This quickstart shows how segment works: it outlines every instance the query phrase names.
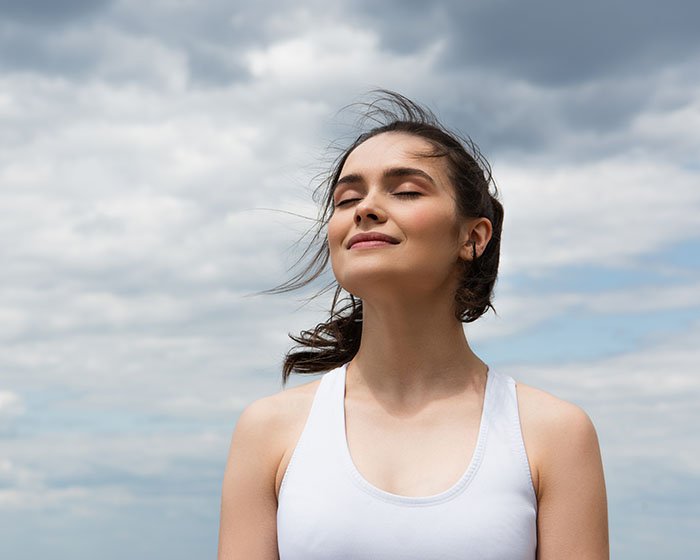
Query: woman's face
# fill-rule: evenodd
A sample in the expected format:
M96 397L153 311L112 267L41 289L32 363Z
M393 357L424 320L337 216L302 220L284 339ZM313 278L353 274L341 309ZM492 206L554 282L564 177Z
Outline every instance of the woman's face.
M328 240L333 272L340 285L347 291L363 299L387 290L406 295L454 294L459 271L460 253L465 254L466 219L458 219L453 188L449 179L444 157L425 157L418 154L431 152L431 144L419 136L392 132L377 135L364 142L351 152L342 169L334 191L334 210L328 224ZM391 243L365 242L350 246L352 238L358 234L384 234L394 239Z

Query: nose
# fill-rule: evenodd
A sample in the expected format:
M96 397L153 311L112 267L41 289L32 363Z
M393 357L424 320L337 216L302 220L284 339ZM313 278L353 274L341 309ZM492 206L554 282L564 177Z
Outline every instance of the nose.
M373 221L382 222L386 220L386 214L377 202L374 197L367 194L367 196L356 204L354 219L357 225L364 221L369 222Z

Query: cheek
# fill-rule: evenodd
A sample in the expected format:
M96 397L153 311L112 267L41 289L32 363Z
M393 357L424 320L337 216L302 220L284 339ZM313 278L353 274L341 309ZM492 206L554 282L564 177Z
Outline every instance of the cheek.
M337 218L336 219L332 216L329 221L327 225L327 236L329 248L332 253L342 244L344 237L344 230L342 226L339 222Z
M419 209L413 215L411 221L412 228L423 237L430 240L438 239L444 241L446 240L446 236L452 237L455 233L455 225L456 223L454 215L451 211L436 211L433 209Z
M434 228L440 221L441 216L438 216L437 213L428 209L418 209L412 216L412 224L417 230L424 231L428 231Z
M331 218L327 225L327 239L331 271L338 282L342 285L342 277L343 247L342 247L345 237L347 229L338 219Z

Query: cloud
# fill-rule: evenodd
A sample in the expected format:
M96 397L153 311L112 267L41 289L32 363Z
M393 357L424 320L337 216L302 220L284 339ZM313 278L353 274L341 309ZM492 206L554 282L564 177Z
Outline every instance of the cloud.
M190 488L202 484L196 482L197 474L191 467L197 462L210 477L217 470L211 467L212 458L224 459L229 436L206 432L193 434L179 433L175 434L85 435L41 435L8 442L8 450L14 459L0 461L0 481L4 490L0 494L0 509L9 510L63 511L67 515L81 515L101 508L135 503L141 499L147 501L156 496L168 501L176 492L188 493L186 479ZM46 448L51 450L51 463L46 463Z
M692 21L700 15L696 4L688 0L674 0L663 5L652 1L636 2L633 14L629 9L629 4L621 0L570 5L550 0L539 0L527 3L512 1L466 3L455 1L433 3L428 7L417 2L385 2L378 6L369 2L360 2L360 9L350 11L362 24L376 30L386 48L402 53L412 52L437 35L446 39L448 47L445 51L444 66L469 70L476 67L531 82L555 85L578 83L614 75L620 77L661 65L692 53L697 55L700 45Z
M23 414L25 411L24 405L21 397L17 394L11 391L0 390L0 422Z
M4 15L3 19L6 24L8 20L32 24L56 26L69 21L81 20L85 17L99 13L112 3L112 0L61 0L61 2L53 2L49 0L26 0L22 2L15 2L11 0L0 0L0 9Z
M535 275L549 268L585 263L612 266L629 266L640 259L686 239L700 237L700 226L687 209L700 207L700 191L696 188L699 174L667 163L651 161L645 158L615 158L584 165L540 168L522 167L511 168L501 167L497 179L502 189L505 209L504 240L510 250L505 266L518 271L530 271Z

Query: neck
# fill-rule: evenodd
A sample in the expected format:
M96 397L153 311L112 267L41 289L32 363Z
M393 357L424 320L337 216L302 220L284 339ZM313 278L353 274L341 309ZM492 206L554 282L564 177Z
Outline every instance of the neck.
M473 387L477 389L484 387L487 366L471 349L466 338L462 323L455 319L450 301L417 303L391 302L384 299L380 307L363 299L363 315L362 336L359 351L348 366L348 392L353 391L356 395L369 392L377 398L403 405L419 404L438 398L445 398Z

